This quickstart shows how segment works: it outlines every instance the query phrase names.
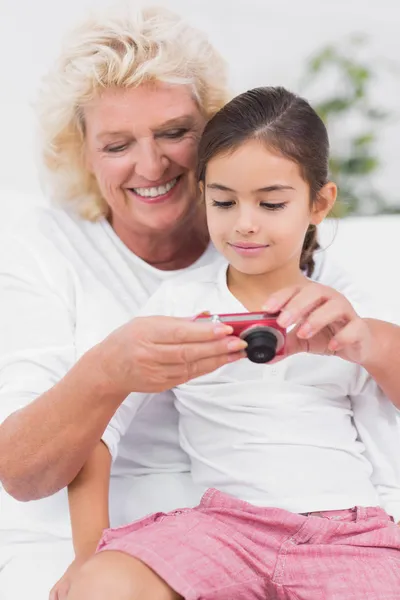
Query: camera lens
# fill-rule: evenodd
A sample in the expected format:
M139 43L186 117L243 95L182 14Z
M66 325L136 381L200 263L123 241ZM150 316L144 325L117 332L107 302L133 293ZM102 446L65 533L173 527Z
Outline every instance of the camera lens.
M249 360L255 363L265 363L270 361L275 357L278 341L276 336L269 330L261 328L250 331L243 337L248 345L246 350Z

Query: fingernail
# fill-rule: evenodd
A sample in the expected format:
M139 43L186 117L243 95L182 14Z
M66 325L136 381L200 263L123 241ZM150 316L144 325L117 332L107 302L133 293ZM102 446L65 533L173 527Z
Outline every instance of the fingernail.
M292 323L292 316L290 312L286 311L285 311L281 313L278 318L278 322L281 326L286 327Z
M279 305L278 302L272 299L270 299L263 305L262 309L266 311L267 312L273 312L277 311Z
M333 339L329 342L328 347L328 349L331 351L336 351L339 347L339 346L338 342L334 339Z
M242 350L246 348L247 344L244 340L238 339L233 339L228 342L227 347L229 351L237 351Z
M298 337L307 339L308 338L312 336L312 331L311 327L309 323L304 323L298 331Z
M223 334L228 335L232 333L234 331L233 330L232 326L221 324L217 324L214 328L214 333L218 335Z

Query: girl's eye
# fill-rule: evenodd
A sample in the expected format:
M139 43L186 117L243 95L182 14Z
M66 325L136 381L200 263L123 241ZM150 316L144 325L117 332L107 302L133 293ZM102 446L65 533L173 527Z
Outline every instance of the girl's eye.
M269 210L273 211L278 210L285 208L286 204L286 202L276 203L267 203L263 202L259 205L268 210Z
M188 130L184 128L179 128L181 129L175 129L164 132L160 135L168 139L177 139L183 137L188 131Z
M219 201L213 200L212 202L212 206L213 206L225 209L229 208L234 205L234 202L232 201Z

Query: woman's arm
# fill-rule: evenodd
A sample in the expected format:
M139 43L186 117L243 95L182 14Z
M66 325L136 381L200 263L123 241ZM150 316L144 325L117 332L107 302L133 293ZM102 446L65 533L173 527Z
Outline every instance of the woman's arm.
M35 249L26 246L24 240L1 236L0 241L0 480L6 491L20 501L36 500L59 491L73 480L100 439L107 425L117 409L131 391L144 392L165 390L192 377L211 371L241 355L229 345L229 328L215 329L213 325L194 323L181 319L162 318L134 319L113 333L77 360L75 335L76 307L74 280L62 257L51 247L42 250L40 257L36 257Z
M389 399L400 409L400 327L394 324L374 319L365 319L371 332L372 337L371 354L364 360L362 365L379 385Z
M101 350L96 347L84 355L59 383L23 408L11 414L0 426L0 479L6 491L19 501L29 501L48 496L60 490L73 480L100 439L109 421L125 397L123 393L116 391L101 369Z
M8 416L0 427L0 479L5 489L18 500L29 501L50 495L69 484L76 475L99 440L112 416L130 391L155 392L169 389L187 380L211 371L242 357L238 350L243 347L243 341L229 337L230 328L169 317L151 317L135 319L111 334L106 340L86 353L56 385L23 408Z

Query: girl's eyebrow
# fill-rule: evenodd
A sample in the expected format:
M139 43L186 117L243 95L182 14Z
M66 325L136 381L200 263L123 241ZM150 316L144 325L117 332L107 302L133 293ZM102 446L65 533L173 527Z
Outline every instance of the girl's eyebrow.
M295 190L292 186L277 184L272 185L257 189L252 191L252 193L267 192L281 191L288 190ZM224 185L217 183L211 183L206 186L209 189L232 192L236 193L235 190Z

